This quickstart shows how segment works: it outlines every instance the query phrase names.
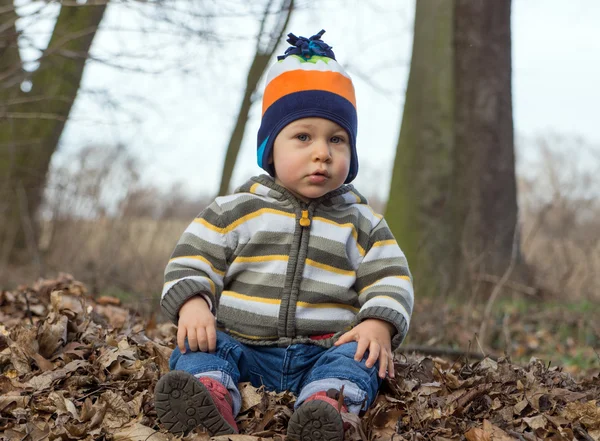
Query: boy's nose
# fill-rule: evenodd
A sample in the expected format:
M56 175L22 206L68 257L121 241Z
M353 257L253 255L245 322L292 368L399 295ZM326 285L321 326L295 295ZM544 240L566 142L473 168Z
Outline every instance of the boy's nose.
M313 144L313 159L316 161L320 161L327 162L331 160L331 154L330 149L328 143L323 140L319 140Z

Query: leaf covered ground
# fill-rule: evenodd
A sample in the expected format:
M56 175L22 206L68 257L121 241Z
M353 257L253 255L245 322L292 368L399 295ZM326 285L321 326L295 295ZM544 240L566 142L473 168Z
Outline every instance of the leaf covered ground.
M149 440L158 441L176 439L157 424L153 403L153 390L158 378L168 370L168 360L175 340L175 326L143 319L111 298L90 298L84 286L65 274L54 280L45 280L10 291L0 291L0 440ZM483 441L501 439L535 440L535 439L600 441L600 374L594 373L576 379L562 369L534 359L525 365L512 364L509 360L487 358L474 362L461 359L399 354L396 361L397 379L386 382L371 409L364 416L343 415L351 427L346 434L347 440L418 440L422 439ZM243 408L238 420L242 434L215 438L221 440L283 440L295 397L288 393L274 394L242 384ZM186 436L184 440L209 440L208 435L199 429Z

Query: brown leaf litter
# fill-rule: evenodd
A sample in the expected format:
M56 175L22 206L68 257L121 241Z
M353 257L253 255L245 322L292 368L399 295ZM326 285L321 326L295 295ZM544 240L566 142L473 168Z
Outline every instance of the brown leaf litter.
M160 441L177 439L157 425L152 393L159 376L168 371L168 360L175 341L175 326L144 320L113 298L89 298L85 286L63 273L55 280L45 280L11 291L0 291L0 441L81 440ZM346 440L420 440L424 439L482 441L516 439L520 441L549 440L600 440L600 374L576 380L558 367L550 367L535 359L525 366L518 366L505 359L494 361L488 358L475 363L459 363L440 358L415 356L396 359L396 379L386 381L371 409L362 418L349 414L342 415L350 427L346 434ZM245 383L240 386L243 399L242 411L238 417L241 434L212 438L221 441L284 440L287 423L293 411L295 397L289 393L270 393ZM208 440L209 436L198 428L183 440Z

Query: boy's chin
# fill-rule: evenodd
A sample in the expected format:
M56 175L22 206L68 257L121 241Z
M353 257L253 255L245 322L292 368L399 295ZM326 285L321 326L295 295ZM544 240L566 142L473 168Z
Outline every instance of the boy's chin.
M323 196L329 192L327 191L322 190L324 191L307 191L300 193L301 197L309 200L316 199Z

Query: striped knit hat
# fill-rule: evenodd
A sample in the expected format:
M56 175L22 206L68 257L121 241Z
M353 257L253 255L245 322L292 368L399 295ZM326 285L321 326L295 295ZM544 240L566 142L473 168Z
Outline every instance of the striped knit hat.
M356 150L357 118L355 93L351 79L337 61L331 47L319 39L326 32L322 30L310 38L298 37L290 33L287 40L291 45L272 67L269 72L263 98L262 119L258 134L258 165L274 177L274 165L269 163L274 141L278 134L286 125L301 118L314 117L326 118L338 124L348 132L351 149L351 162L349 172L345 183L349 183L356 177L358 170L358 159Z

